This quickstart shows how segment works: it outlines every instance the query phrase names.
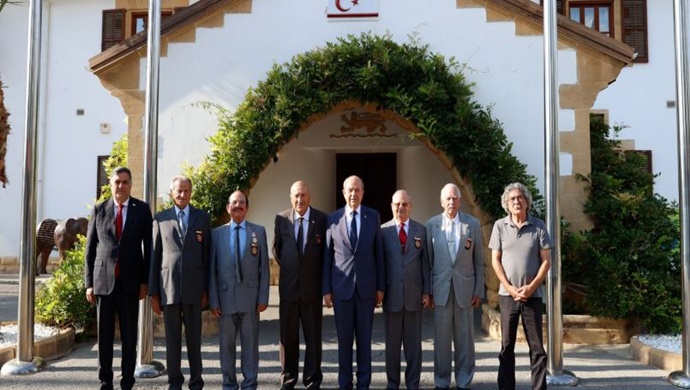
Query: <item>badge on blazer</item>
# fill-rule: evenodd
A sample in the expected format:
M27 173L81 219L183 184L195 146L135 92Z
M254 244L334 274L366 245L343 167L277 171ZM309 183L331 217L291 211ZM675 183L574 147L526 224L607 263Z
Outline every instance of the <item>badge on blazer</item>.
M203 231L195 231L196 240L200 243L204 242L203 241Z
M322 235L318 234L315 237L315 241L318 246L322 245Z
M422 243L421 238L417 237L415 237L414 240L414 244L416 249L420 249L422 245Z
M465 244L465 249L468 250L471 248L472 243L472 239L468 237Z
M255 256L257 255L259 250L258 245L258 240L255 232L252 232L252 241L250 251L253 256Z

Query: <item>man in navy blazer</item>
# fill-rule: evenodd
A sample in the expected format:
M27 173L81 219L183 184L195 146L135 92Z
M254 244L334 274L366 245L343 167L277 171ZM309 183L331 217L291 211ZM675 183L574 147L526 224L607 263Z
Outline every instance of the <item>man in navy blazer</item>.
M267 309L269 297L269 271L266 232L264 227L250 222L245 219L249 206L248 198L242 191L235 191L230 196L226 207L232 221L213 230L209 283L209 304L212 315L219 319L220 361L223 379L222 390L235 390L240 388L236 375L236 340L239 332L241 347L241 370L244 378L241 384L241 389L256 389L258 385L259 353L259 314Z
M384 300L385 278L383 252L379 212L361 205L364 192L363 180L356 176L350 176L344 182L342 191L347 206L329 214L322 282L325 307L333 307L338 338L338 352L339 362L338 381L340 389L353 389L352 345L356 333L357 369L357 389L368 389L371 381L371 340L374 309Z
M164 316L166 347L166 356L169 390L181 390L184 383L184 377L181 371L181 342L182 326L184 325L190 372L189 388L193 390L203 389L201 345L202 310L208 303L208 268L211 244L211 226L209 214L189 205L192 193L192 181L186 176L175 176L171 182L170 195L174 203L172 207L156 214L153 226L153 250L148 293L151 297L152 308L156 314Z
M131 390L135 382L134 376L136 353L139 301L146 296L151 252L151 240L152 218L150 208L148 204L130 196L132 179L130 169L123 167L114 169L110 179L112 197L96 205L93 209L87 233L85 260L85 276L86 298L91 304L97 304L98 330L98 361L100 390L113 390L113 345L115 326L115 313L118 316L122 343L122 354L120 387L125 390Z
M403 346L406 361L405 384L407 389L419 389L422 364L422 308L431 306L430 292L431 285L426 232L426 226L411 219L412 201L406 190L398 190L393 194L391 206L394 218L381 226L383 240L386 275L386 287L383 307L385 322L385 345L387 389L396 389L400 388L401 346Z

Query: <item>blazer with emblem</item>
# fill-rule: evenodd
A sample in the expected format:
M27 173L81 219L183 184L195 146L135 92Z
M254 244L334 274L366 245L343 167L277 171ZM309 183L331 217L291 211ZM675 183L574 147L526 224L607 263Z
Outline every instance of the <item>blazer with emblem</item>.
M302 259L298 256L295 232L294 209L287 209L275 216L273 254L280 267L279 288L280 300L292 301L301 300L313 303L319 303L322 299L321 283L323 254L326 242L327 215L310 206L308 230L304 232L306 241Z
M209 263L211 244L211 228L209 215L205 212L195 208L190 205L187 232L183 238L174 206L156 214L153 224L153 251L148 290L148 295L159 295L161 305L178 304L200 304L203 293L208 292Z
M113 291L115 284L115 266L119 256L120 262L120 277L123 291L127 293L135 293L140 291L140 286L148 283L151 252L151 242L152 218L149 204L130 196L127 208L127 214L123 228L121 239L117 241L115 224L116 216L114 201L110 199L97 204L93 209L87 232L87 237L85 253L85 288L93 288L95 295L108 295Z
M428 241L429 257L432 273L432 287L434 303L445 306L449 297L451 281L454 289L456 304L460 307L466 308L471 306L471 299L473 295L484 299L484 266L482 236L479 221L475 218L467 214L458 212L459 218L460 235L456 257L453 265L445 232L443 228L443 214L431 218L426 224Z
M383 247L380 229L380 218L378 212L365 206L360 206L361 213L360 217L361 225L356 248L352 247L349 239L347 221L345 214L345 208L338 209L328 216L328 228L326 236L326 248L324 255L322 286L323 294L333 294L334 299L347 300L352 298L356 288L360 297L367 299L375 299L377 291L385 291L385 268L383 254Z
M235 266L230 247L230 240L234 238L230 223L215 228L212 233L211 257L209 268L209 303L211 309L220 309L223 315L238 313L256 312L256 305L261 304L268 305L270 276L269 271L267 241L265 227L246 221L246 241L240 265L243 277L241 283L237 283L235 277Z
M408 220L407 242L403 254L396 222L394 219L387 222L381 226L385 261L386 277L386 287L383 304L383 309L392 312L400 311L404 309L410 311L417 311L422 309L422 294L430 294L430 272L427 245L427 233L424 225L411 219Z

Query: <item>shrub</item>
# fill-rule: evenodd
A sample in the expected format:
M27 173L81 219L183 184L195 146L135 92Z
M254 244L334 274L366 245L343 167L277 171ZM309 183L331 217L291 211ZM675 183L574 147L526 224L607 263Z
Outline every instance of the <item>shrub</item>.
M128 138L126 132L118 141L114 142L110 155L103 163L106 175L109 179L115 168L127 166L128 158L127 160L128 144ZM96 202L100 202L112 196L109 182L101 187L101 195Z
M66 252L65 258L58 269L54 272L52 277L43 284L37 292L35 314L37 322L50 326L62 328L72 326L79 328L85 328L95 323L96 319L95 307L87 302L83 280L85 261L85 237L79 235L79 240L73 249Z
M620 150L620 142L616 137L623 128L616 126L612 129L596 118L590 125L592 170L588 176L578 177L585 182L589 194L584 210L593 220L595 227L579 236L575 235L567 240L569 247L565 247L564 278L570 282L586 284L588 292L585 301L592 315L638 320L651 333L679 332L681 323L681 282L679 244L680 233L676 207L661 196L653 193L654 176L646 171L644 157L634 153L626 153Z

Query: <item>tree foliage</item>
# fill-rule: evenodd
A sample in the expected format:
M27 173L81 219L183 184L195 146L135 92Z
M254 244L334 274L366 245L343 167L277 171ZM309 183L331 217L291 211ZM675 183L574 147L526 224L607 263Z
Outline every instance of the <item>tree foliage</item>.
M113 145L110 156L102 163L107 176L109 179L114 170L119 167L126 167L128 161L127 157L128 145L128 137L126 132L119 140L113 143ZM111 197L112 196L111 191L110 184L109 183L102 185L101 191L101 195L96 202L100 202Z
M507 139L498 120L492 118L490 111L473 100L471 86L465 79L457 63L429 51L428 47L414 43L398 45L388 37L364 34L340 39L323 47L297 56L287 63L274 66L265 79L249 90L243 102L233 114L216 105L219 122L218 132L210 137L211 151L198 168L188 170L195 183L194 203L217 217L223 214L227 196L236 189L249 189L271 159L282 146L298 135L301 126L313 115L328 113L336 104L346 101L356 101L390 111L413 124L419 132L411 132L409 136L426 142L449 157L461 176L471 182L477 202L486 213L494 217L504 215L499 198L504 186L511 182L520 181L534 188L535 179L526 173L525 166L510 153L512 145Z
M565 279L587 285L588 294L585 302L593 315L638 320L651 332L657 333L680 331L681 305L681 284L679 242L680 235L677 208L653 191L654 176L646 171L644 157L636 153L626 153L620 150L620 142L617 137L621 127L610 128L599 119L594 119L590 126L592 170L588 176L579 176L586 184L589 195L584 210L593 220L594 228L576 239L576 246L565 251L564 270ZM611 129L614 137L608 137Z

